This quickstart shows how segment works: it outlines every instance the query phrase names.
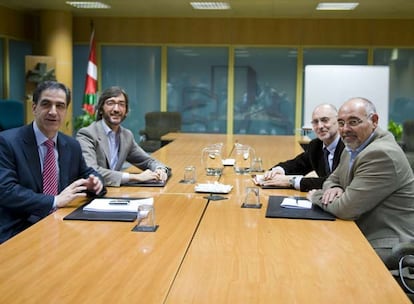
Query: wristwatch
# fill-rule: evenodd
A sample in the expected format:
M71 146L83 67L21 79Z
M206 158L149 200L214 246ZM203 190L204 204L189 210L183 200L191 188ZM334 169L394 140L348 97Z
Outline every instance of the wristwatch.
M291 187L291 188L295 188L295 184L296 176L294 176L289 179L289 183Z
M169 168L167 167L157 167L156 170L161 169L159 170L163 170L166 174L169 174Z

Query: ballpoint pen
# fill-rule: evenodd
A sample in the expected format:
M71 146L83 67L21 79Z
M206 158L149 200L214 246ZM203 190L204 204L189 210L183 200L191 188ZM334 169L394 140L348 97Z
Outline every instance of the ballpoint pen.
M130 201L128 200L112 200L108 203L111 205L128 205Z

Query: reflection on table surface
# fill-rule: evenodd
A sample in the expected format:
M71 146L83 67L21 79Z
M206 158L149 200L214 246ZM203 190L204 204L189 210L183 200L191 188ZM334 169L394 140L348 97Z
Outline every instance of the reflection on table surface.
M68 221L62 218L84 203L81 199L72 203L70 207L59 210L0 246L0 303L234 303L410 303L406 297L354 223L340 220L328 221L273 219L265 217L268 197L272 195L306 195L290 189L259 189L261 209L241 208L246 186L254 186L250 175L236 175L231 166L225 166L222 176L207 176L201 166L201 150L208 144L222 142L224 156L231 159L235 142L250 145L262 159L264 168L269 168L276 163L294 156L302 151L296 137L273 136L195 134L174 133L166 135L175 140L152 155L172 168L173 174L165 187L108 187L108 197L154 197L154 203L156 222L159 226L156 232L132 232L136 222ZM193 184L181 183L186 165L195 165L197 183L220 183L233 185L231 193L218 195L223 199L211 200L209 193L195 193ZM138 172L137 168L127 168L132 172Z

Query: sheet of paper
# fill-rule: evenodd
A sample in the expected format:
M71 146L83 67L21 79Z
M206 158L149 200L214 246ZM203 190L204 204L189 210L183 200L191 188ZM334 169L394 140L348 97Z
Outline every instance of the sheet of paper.
M282 207L288 208L307 209L311 209L312 207L312 203L308 200L299 198L291 197L286 197L288 198L284 198L281 204Z
M229 158L225 159L223 159L222 162L224 166L233 166L235 163L235 159Z
M224 193L228 193L232 190L233 186L219 183L215 182L217 183L213 183L197 184L194 188L196 193L197 192L201 192Z
M253 181L256 185L260 185L265 181L264 176L266 175L262 174L256 174L255 176L254 174ZM285 175L288 176L289 178L296 177L303 177L300 175Z
M83 208L84 211L108 212L135 212L136 214L139 205L143 205L145 204L149 205L153 205L153 198L135 199L129 200L128 198L122 199L116 198L118 199L112 198L96 198Z

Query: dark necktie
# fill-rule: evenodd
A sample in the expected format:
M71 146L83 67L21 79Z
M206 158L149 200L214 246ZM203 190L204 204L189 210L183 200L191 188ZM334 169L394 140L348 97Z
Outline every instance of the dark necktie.
M328 176L331 172L331 171L329 163L329 158L328 158L330 153L328 149L325 147L324 149L323 147L324 157L325 168L325 172Z
M43 166L43 175L42 173L43 181L43 193L51 195L58 195L58 178L57 173L56 160L54 152L54 142L49 139L43 143L47 147L47 151L44 159Z

